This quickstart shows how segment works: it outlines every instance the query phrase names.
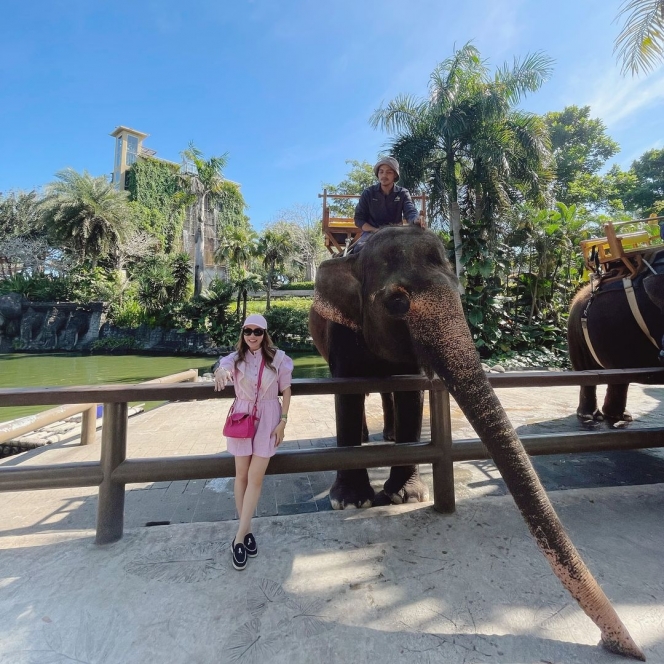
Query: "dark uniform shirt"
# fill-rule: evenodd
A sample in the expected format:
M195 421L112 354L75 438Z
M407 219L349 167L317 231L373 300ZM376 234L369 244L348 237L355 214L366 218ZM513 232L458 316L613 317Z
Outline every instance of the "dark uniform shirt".
M354 217L355 225L361 228L366 223L376 227L391 225L401 225L404 217L410 224L417 221L419 213L411 198L408 190L395 184L392 191L386 195L382 192L380 182L364 190L356 207ZM370 232L364 231L362 239L366 239Z

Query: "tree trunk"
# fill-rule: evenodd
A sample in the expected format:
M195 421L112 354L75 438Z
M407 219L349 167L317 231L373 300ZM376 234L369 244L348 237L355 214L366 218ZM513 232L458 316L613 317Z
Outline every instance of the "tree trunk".
M464 270L462 263L463 252L462 251L461 225L460 214L460 209L456 200L451 200L449 205L450 213L450 220L454 245L455 259L455 269L457 277L461 276Z
M269 267L267 275L267 292L266 311L269 311L271 307L271 288L273 276L273 267Z
M199 204L198 221L195 237L194 262L194 297L199 296L203 289L205 244L204 230L205 214L205 195L203 195Z

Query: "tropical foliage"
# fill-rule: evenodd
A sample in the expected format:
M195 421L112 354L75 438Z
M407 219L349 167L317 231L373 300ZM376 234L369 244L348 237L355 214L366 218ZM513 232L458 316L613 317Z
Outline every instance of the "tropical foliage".
M544 203L551 159L548 133L541 117L516 109L516 105L526 93L536 91L551 73L551 59L541 54L535 54L498 69L492 77L486 63L473 45L467 44L433 70L430 80L428 97L424 99L401 95L376 111L371 119L372 124L392 134L391 152L401 163L401 181L409 188L425 188L429 196L433 220L448 219L454 244L456 272L460 276L464 272L462 216L477 222L484 221L490 224L513 204L528 199Z
M117 258L119 244L130 232L128 196L125 192L117 191L105 177L93 177L85 171L81 174L71 169L66 169L56 174L56 181L48 185L43 203L43 223L54 240L77 255L82 262L89 258L93 266L96 266L100 258Z

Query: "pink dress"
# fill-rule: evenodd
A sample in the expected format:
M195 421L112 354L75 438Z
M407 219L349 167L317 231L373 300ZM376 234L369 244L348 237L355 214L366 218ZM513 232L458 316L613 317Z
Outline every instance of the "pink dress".
M249 438L237 438L227 437L227 451L236 456L248 456L255 455L268 458L274 455L276 438L272 433L279 422L281 415L281 404L277 395L291 385L293 362L282 350L277 350L273 363L274 371L265 365L262 376L257 408L258 425L253 440ZM236 394L235 412L251 413L253 410L262 355L261 351L254 353L247 351L244 362L240 362L235 368L236 351L221 359L220 366L231 372Z

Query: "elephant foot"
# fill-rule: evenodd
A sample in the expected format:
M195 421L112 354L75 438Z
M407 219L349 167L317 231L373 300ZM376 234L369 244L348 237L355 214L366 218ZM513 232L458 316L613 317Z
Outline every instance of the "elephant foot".
M385 428L382 433L383 439L384 441L393 442L396 440L395 433L393 428Z
M422 482L419 476L419 471L417 466L409 466L405 467L395 467L391 469L390 476L386 482L382 491L378 493L374 501L374 505L383 504L399 504L428 501L429 497L428 487Z
M581 409L577 409L577 417L581 424L582 428L589 430L593 430L598 428L604 419L604 414L598 409L592 412L587 412Z
M348 508L364 508L372 506L375 492L369 481L367 470L359 470L357 471L346 471L337 473L337 477L329 492L330 503L333 509L338 510L342 510Z
M622 414L614 415L605 412L604 416L608 423L611 429L621 429L625 428L633 421L633 417L629 411L625 410Z

